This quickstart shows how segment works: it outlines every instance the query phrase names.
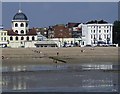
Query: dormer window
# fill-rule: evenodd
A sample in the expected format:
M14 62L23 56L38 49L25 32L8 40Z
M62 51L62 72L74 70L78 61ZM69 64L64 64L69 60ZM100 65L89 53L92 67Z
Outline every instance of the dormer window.
M29 39L29 37L27 37L27 42Z
M32 38L33 42L35 40L33 35Z
M21 34L24 34L24 32L25 31L21 30Z
M11 35L10 40L13 40L13 37Z
M18 40L18 37L16 35L16 40Z
M21 40L24 40L24 37L21 37Z
M18 27L18 25L19 24L15 23L15 27Z
M15 30L16 33L18 33L18 30Z
M19 25L22 27L24 27L24 24L22 23Z

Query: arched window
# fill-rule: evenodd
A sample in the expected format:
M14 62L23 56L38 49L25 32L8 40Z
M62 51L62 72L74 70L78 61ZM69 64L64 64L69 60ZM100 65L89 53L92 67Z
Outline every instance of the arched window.
M18 30L15 30L16 33L18 33Z
M18 40L18 39L17 35L15 39Z
M28 27L28 23L26 23L26 27Z
M19 24L15 23L15 27L18 27L18 25Z
M32 40L35 40L34 37L35 36L32 36Z
M24 40L24 37L22 35L21 40Z
M27 37L27 42L29 39L29 37Z
M19 25L22 27L24 27L24 24L22 23Z
M10 40L13 40L13 37L11 35Z
M24 34L24 32L25 31L21 30L21 34Z

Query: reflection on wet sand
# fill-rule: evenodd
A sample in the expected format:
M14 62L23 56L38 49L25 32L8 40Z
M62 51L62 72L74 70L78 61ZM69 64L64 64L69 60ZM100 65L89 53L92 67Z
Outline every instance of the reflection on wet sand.
M73 89L76 91L105 91L114 92L118 90L118 76L117 72L101 71L101 69L104 70L113 70L115 66L111 65L92 65L88 64L90 65L67 65L61 66L63 65L53 66L31 66L27 67L25 66L21 66L5 67L3 69L3 81L2 85L3 91L14 91L18 90L22 91L26 90L41 90L46 91L46 89L53 90L53 91L58 90L58 91L62 89L63 90L68 90L68 91ZM88 71L89 70L91 71Z
M12 72L27 71L32 71L47 70L67 70L72 69L87 70L118 70L118 65L106 64L108 65L103 64L105 65L101 64L81 64L83 65L77 64L78 65L74 64L66 64L62 65L38 65L40 66L36 65L26 65L28 66L23 65L19 66L21 65L17 66L8 66L2 67L2 72Z

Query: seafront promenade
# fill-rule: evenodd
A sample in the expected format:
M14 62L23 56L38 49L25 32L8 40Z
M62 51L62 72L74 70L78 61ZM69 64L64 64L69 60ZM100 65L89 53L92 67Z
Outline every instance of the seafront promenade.
M114 64L118 62L118 48L116 47L94 47L96 48L88 47L81 47L83 48L77 47L69 48L8 48L2 49L2 57L3 55L2 64L3 66L22 65L39 64L54 64L73 63L81 63L79 64L85 63L89 64L90 63L104 63L114 63Z

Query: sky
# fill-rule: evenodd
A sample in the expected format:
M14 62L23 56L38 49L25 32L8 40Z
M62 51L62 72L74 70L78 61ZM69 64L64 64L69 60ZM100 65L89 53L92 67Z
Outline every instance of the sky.
M21 9L23 13L27 16L29 20L29 24L30 28L35 27L45 27L52 26L56 24L67 24L68 22L72 22L85 23L92 20L104 20L110 23L112 23L116 20L118 19L118 9L117 2L22 2L21 5ZM3 2L2 5L2 23L4 28L6 29L10 29L11 27L11 21L16 13L17 13L19 9L19 4L21 3L15 2Z

